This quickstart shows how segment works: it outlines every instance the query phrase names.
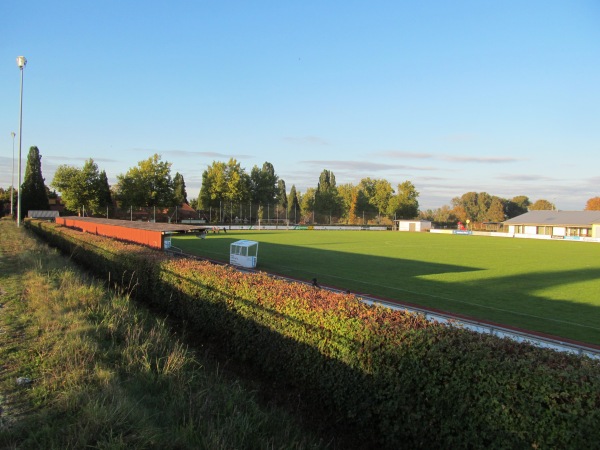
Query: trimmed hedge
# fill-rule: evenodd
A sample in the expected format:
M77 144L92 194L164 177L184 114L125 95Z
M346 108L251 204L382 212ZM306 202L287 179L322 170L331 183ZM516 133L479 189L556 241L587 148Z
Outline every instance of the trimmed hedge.
M590 359L557 352L427 321L421 315L366 305L353 296L331 292L300 283L293 283L263 274L247 274L230 267L180 258L173 259L158 251L79 232L44 222L26 221L27 226L100 276L109 278L125 287L135 286L134 294L141 300L149 302L186 321L201 333L222 343L229 356L250 364L272 379L283 381L302 394L306 402L323 411L332 423L345 422L364 445L388 448L599 448L600 437L600 363Z

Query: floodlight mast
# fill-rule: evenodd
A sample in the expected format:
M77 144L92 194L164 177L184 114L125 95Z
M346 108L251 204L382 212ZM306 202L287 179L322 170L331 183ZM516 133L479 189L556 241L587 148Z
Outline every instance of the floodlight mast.
M11 201L10 206L11 210L10 215L11 215L11 219L14 219L14 150L15 138L16 134L15 132L11 132L12 142L12 163L11 184Z
M18 164L18 191L17 214L17 226L20 227L21 221L21 201L22 197L21 180L21 160L22 138L22 111L23 89L23 78L24 68L28 62L24 56L18 56L16 59L17 64L21 72L20 97L20 107L19 130L19 141Z

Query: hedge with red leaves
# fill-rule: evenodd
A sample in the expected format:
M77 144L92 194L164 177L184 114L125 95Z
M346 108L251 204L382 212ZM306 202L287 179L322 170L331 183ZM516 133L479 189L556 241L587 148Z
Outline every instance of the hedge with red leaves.
M172 259L157 251L75 231L44 222L28 221L27 226L98 274L135 290L136 298L155 304L193 325L197 331L222 342L228 356L252 365L270 379L285 383L302 394L305 401L327 414L332 423L345 422L362 445L393 448L598 448L600 436L600 362L426 321L421 315L366 305L353 296L331 292L300 283L292 283L262 273L247 274L230 267L186 259Z

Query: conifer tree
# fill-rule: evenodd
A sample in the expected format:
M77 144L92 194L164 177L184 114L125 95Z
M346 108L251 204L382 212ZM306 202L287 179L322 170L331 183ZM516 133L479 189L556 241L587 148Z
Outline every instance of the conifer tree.
M288 199L288 217L296 222L300 213L300 205L295 185L292 185Z
M46 188L42 174L41 163L41 157L39 150L36 146L32 146L29 151L26 166L24 180L20 188L21 202L21 219L24 218L29 210L49 210L49 201Z
M112 200L112 196L106 173L103 169L99 175L99 183L98 194L99 206L103 208L108 206L112 206L113 202Z
M173 185L175 201L176 205L181 205L188 202L185 181L183 176L177 171L173 179Z
M280 207L284 212L287 211L288 203L288 197L287 197L285 181L282 179L277 180L276 202L279 209Z
M331 217L339 217L341 214L343 202L339 195L337 190L335 177L334 173L328 170L323 170L320 176L316 191L315 203L314 207L317 212L328 217L327 221L331 221Z

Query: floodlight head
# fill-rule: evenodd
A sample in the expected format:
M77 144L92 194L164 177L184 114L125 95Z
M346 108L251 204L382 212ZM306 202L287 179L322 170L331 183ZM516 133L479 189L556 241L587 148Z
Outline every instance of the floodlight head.
M27 63L27 61L25 57L23 56L18 56L16 59L18 67L21 69L23 69Z

